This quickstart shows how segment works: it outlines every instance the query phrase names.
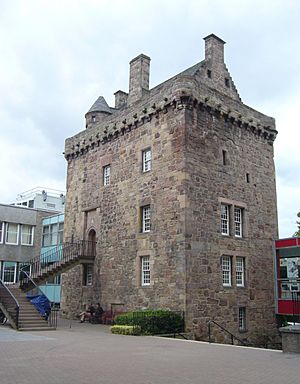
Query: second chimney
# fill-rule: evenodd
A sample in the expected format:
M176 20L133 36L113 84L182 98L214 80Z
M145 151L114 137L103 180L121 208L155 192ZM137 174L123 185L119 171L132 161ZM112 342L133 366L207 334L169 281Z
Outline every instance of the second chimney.
M150 62L151 58L143 54L139 55L130 62L130 70L129 87L128 104L131 104L142 98L145 92L149 91L149 84Z

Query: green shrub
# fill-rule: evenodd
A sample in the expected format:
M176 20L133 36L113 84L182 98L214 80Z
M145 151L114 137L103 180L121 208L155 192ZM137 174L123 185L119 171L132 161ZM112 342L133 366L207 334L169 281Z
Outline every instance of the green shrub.
M141 330L140 326L122 325L115 325L110 327L110 331L114 334L133 335L139 335L141 334Z
M145 310L143 311L128 312L123 314L118 315L115 319L115 323L118 325L130 325L134 326L137 325L141 327L142 334L165 334L182 332L184 327L183 326L183 319L181 315L177 313L171 311L163 310Z

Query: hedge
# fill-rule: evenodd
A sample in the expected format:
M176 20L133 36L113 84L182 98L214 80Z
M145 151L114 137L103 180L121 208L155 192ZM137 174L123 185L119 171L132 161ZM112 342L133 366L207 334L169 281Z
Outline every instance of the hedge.
M121 325L115 325L110 327L110 331L114 334L133 335L140 335L141 333L141 327L139 326Z
M115 322L118 325L129 325L133 326L137 325L141 327L141 334L165 334L183 332L184 330L183 318L182 314L179 314L171 311L165 310L145 310L141 311L128 312L117 316L116 315Z

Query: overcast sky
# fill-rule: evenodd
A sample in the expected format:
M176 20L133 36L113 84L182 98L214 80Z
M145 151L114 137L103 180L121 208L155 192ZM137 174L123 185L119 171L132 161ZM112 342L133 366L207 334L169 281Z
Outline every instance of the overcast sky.
M150 87L154 86L205 58L203 37L213 33L227 42L225 46L225 60L244 103L276 119L278 134L275 144L275 155L280 236L289 237L296 229L296 215L300 208L300 158L299 154L300 136L299 120L300 100L300 0L159 0L108 0L0 0L0 161L1 165L0 204L14 201L17 194L38 186L65 190L66 163L62 153L64 149L64 140L85 128L84 115L99 95L103 95L110 105L114 106L114 92L120 89L128 92L129 61L142 52L151 57Z

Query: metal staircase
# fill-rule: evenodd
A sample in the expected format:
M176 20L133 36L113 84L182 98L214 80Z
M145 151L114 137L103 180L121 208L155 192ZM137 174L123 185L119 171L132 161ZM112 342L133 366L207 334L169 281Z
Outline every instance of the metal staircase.
M46 253L42 254L27 262L20 272L19 281L18 285L5 285L0 279L0 308L8 319L12 327L18 330L47 330L55 328L55 324L51 323L51 315L46 319L40 315L36 308L28 299L26 294L43 295L38 286L46 281L50 278L58 275L72 268L76 265L82 263L92 263L95 258L96 243L94 242L81 240L73 243L65 243L52 249Z

